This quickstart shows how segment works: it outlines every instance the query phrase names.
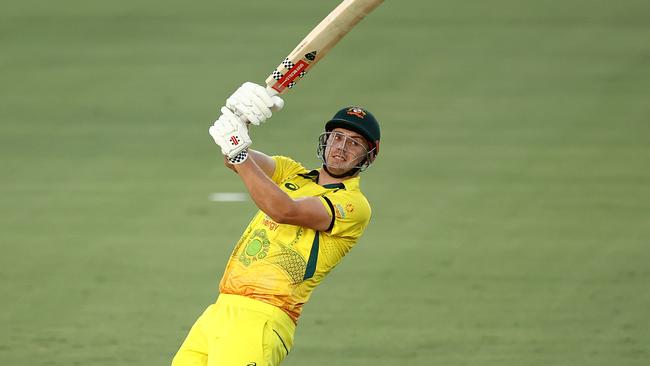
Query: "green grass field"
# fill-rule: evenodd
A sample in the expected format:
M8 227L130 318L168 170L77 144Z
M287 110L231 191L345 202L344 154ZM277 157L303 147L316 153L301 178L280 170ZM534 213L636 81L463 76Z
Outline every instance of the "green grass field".
M555 365L647 365L650 351L650 2L643 0L492 1L482 2L388 1L358 26L286 97L286 109L253 133L254 147L268 153L288 155L316 167L315 143L324 121L343 105L360 104L372 110L383 125L382 149L377 162L365 175L362 186L373 206L372 224L356 248L315 292L300 321L293 350L285 365ZM189 1L38 2L34 0L6 3L0 16L0 175L0 365L167 365L199 313L216 298L218 282L230 251L255 209L252 203L218 203L207 200L212 192L244 192L240 180L223 166L207 130L227 96L244 80L260 82L338 1Z

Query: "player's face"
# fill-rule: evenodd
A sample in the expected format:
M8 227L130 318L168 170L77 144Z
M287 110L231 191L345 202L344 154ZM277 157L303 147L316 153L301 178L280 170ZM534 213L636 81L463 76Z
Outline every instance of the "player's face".
M335 128L327 135L325 154L328 169L337 174L341 174L362 164L368 153L368 144L363 136L355 132L341 128Z

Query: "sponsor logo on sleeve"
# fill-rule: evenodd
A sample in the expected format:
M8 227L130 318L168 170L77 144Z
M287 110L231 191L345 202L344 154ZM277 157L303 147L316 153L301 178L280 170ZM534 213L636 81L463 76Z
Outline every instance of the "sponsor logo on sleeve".
M341 219L346 217L346 212L342 205L340 204L336 204L335 207L335 214L337 218Z

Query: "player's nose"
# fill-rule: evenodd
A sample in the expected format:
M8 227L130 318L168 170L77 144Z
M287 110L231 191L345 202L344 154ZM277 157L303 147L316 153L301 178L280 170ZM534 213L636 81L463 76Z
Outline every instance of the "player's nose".
M339 139L334 141L334 147L341 150L344 150L347 144L345 138L341 138Z

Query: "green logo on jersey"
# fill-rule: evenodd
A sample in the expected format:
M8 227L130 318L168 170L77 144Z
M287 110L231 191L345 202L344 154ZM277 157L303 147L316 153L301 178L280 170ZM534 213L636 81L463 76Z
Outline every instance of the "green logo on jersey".
M261 251L262 247L262 242L258 239L252 239L247 245L246 250L246 254L249 256L254 256L258 254Z
M258 229L253 232L252 238L246 245L245 249L241 253L239 257L240 262L244 264L245 266L249 266L252 262L263 259L267 256L269 250L270 244L270 240L268 239L266 231L263 229Z

